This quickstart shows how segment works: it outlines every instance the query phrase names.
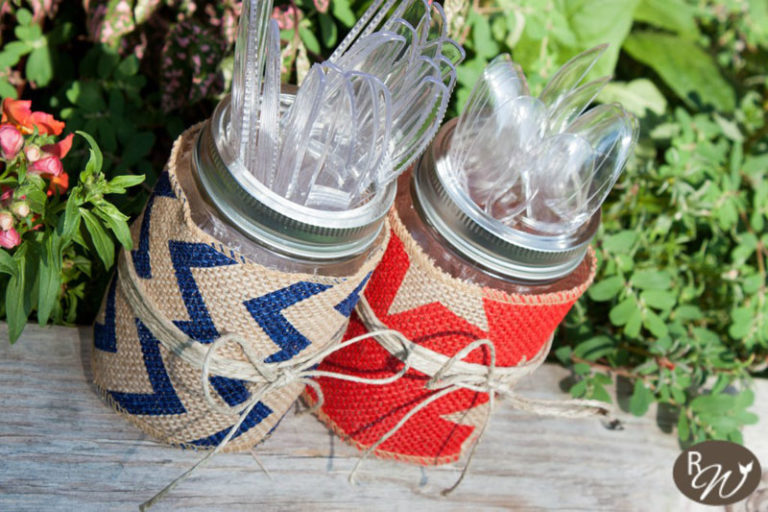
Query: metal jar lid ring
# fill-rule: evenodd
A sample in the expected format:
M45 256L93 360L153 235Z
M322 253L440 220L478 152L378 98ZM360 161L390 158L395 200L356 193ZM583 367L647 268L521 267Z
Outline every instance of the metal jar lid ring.
M261 183L236 159L227 143L227 134L230 99L225 97L218 106L212 117L200 133L194 152L193 172L200 185L201 190L220 215L251 239L283 254L322 261L343 259L361 254L375 241L383 226L383 220L394 199L395 191L394 184L377 192L367 203L355 209L343 211L326 211L299 205L277 195ZM294 97L283 93L281 100L289 105Z
M452 120L445 125L415 168L413 178L414 201L428 223L463 257L495 274L511 278L540 283L550 282L568 275L581 263L600 222L599 211L584 225L573 233L557 236L539 234L510 227L489 216L459 187L446 185L451 179L447 167L449 163L447 155L456 120Z

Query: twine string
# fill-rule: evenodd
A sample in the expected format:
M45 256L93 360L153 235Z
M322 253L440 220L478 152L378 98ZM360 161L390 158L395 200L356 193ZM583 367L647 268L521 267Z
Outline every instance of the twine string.
M129 263L127 253L123 250L118 263L121 288L127 301L134 313L169 351L200 371L200 382L205 401L211 410L218 413L238 418L218 445L190 468L174 480L149 500L140 505L140 511L146 511L201 467L205 465L229 443L237 433L245 420L260 401L275 390L297 383L311 387L316 393L318 400L310 410L322 407L324 400L322 389L315 378L322 377L373 385L386 385L396 381L408 372L410 368L408 361L409 341L399 332L388 328L378 329L339 343L332 342L341 338L344 330L337 332L327 346L316 352L278 363L265 363L249 341L236 333L224 333L206 347L190 338L162 314L145 293L133 266ZM400 347L395 352L406 362L401 370L385 378L367 378L335 372L315 370L316 365L332 354L375 336L385 336L393 340L399 340ZM229 408L215 399L210 390L210 375L216 375L243 381L257 385L246 402ZM246 360L232 359L221 354L221 350L231 343L239 346Z
M576 399L562 400L550 400L526 398L516 393L513 388L521 378L532 373L544 362L551 346L553 335L530 361L522 360L516 367L496 366L496 349L493 341L486 339L474 340L450 357L438 353L409 341L406 359L400 358L404 365L409 365L430 377L424 388L436 391L411 409L391 428L366 450L357 462L348 478L352 484L364 460L380 446L399 431L411 418L434 402L460 389L464 389L488 394L489 399L487 413L479 428L468 453L466 462L456 482L440 492L445 496L454 491L467 475L477 447L486 432L495 407L497 393L508 401L513 408L538 415L571 418L588 417L598 415L609 415L610 409L606 403L595 400ZM368 302L362 294L355 310L366 326L374 332L379 332L375 338L385 349L397 357L394 348L396 343L402 343L404 336L391 336ZM465 358L478 349L486 347L489 354L489 363L485 365L465 362Z

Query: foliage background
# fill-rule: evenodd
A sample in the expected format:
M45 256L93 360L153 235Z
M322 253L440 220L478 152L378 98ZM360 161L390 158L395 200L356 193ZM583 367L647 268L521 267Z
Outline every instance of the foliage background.
M768 3L762 0L445 0L452 35L464 43L469 55L459 71L459 82L450 116L458 114L484 64L501 52L508 52L523 66L535 93L569 57L604 41L612 45L592 76L614 74L615 79L599 100L621 102L641 118L642 133L636 154L603 209L603 226L595 242L600 264L596 283L576 306L558 335L554 356L573 370L571 394L610 401L606 385L630 386L632 398L622 406L641 416L654 401L678 418L678 434L682 444L709 438L740 440L739 427L758 420L748 409L754 398L747 385L753 376L765 376L768 363L768 302L766 298L766 261L768 257L768 130L767 117ZM127 214L138 214L175 138L186 126L206 118L231 80L233 39L240 2L195 0L85 0L81 3L56 0L11 0L0 7L0 96L23 96L63 117L71 130L82 129L93 134L104 149L107 177L131 170L148 174L147 189L118 205ZM312 62L328 55L369 2L356 0L297 0L277 5L275 15L283 31L283 81L300 82ZM105 275L93 279L78 312L78 322L90 322L99 303ZM79 147L68 158L86 159L86 147Z

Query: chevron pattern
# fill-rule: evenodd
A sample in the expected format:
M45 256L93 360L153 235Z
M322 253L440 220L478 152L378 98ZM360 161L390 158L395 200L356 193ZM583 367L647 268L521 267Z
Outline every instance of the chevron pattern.
M224 332L239 332L253 337L266 363L284 362L312 346L313 326L301 312L329 302L324 294L332 293L334 307L318 315L331 333L344 327L371 273L360 282L322 278L317 282L307 279L292 283L289 275L268 281L275 289L251 289L242 283L252 279L256 267L223 246L200 240L197 232L186 229L180 213L184 198L173 184L174 178L163 173L139 223L132 228L136 247L131 253L132 262L147 294L155 303L162 305L161 312L192 340L205 345L212 343ZM108 369L96 380L121 409L155 431L169 430L184 444L203 447L217 446L229 432L235 420L213 413L204 401L199 390L199 375L191 378L189 368L166 350L147 326L132 313L120 290L120 285L116 277L109 287L101 317L94 328L97 365ZM238 438L258 426L265 434L275 428L292 401L286 401L289 391L264 397L246 417L233 438ZM208 381L224 403L235 408L251 398L250 383L212 375ZM126 371L138 377L128 383L114 375ZM299 395L302 385L296 384L295 395ZM167 427L171 421L183 427Z

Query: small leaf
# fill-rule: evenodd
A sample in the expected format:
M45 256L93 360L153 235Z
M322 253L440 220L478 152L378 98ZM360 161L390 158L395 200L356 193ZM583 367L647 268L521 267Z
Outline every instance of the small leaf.
M91 135L83 131L76 131L76 133L86 139L90 147L90 156L85 169L80 178L84 179L92 175L101 172L103 164L103 156L98 145Z
M348 28L353 26L357 19L354 13L351 9L349 0L331 0L331 9L334 17L343 23Z
M321 54L321 49L320 44L313 32L304 26L300 26L298 30L301 40L305 45L308 51L317 55Z
M638 310L638 305L633 297L629 297L615 306L610 310L609 317L614 326L622 326L627 323L634 312Z
M328 15L324 13L320 13L318 17L321 31L321 36L323 41L323 45L327 48L333 48L336 44L338 36L338 30L332 18Z
M105 223L114 234L123 247L127 250L131 250L133 246L130 230L127 222L128 217L124 215L111 204L105 202L96 207L95 212Z
M679 414L677 427L678 433L678 437L680 441L684 442L688 440L690 436L689 422L687 416L687 409L681 409Z
M653 400L653 394L644 385L641 380L635 380L634 390L629 403L629 411L636 416L643 416L648 411L649 407Z
M625 282L623 278L619 276L611 276L595 284L588 289L588 294L591 299L595 301L607 301L613 299L624 287Z
M0 249L0 273L7 274L11 276L17 275L18 271L18 268L12 256L4 249Z
M113 267L115 248L113 242L102 226L97 217L85 208L80 208L80 212L95 248L106 269Z
M646 290L641 293L640 297L648 306L658 310L667 311L674 307L676 303L676 298L674 294L668 291L660 290Z
M649 310L648 309L645 313L643 324L652 334L658 338L666 337L669 333L668 328L665 322L655 313Z
M612 352L615 348L613 341L608 336L600 335L589 339L581 343L574 349L573 353L576 357L590 361L594 361Z
M671 278L667 273L655 270L639 270L634 272L631 281L634 287L645 290L668 290L671 286Z
M11 277L7 285L5 297L6 321L8 325L8 334L11 345L16 342L25 328L27 321L29 312L25 306L26 298L24 293L26 277L24 256L20 258L14 258L17 268L16 274Z
M141 184L145 179L145 175L129 175L121 175L114 178L108 182L108 186L107 193L116 193L120 194L125 193L125 189Z
M598 98L601 102L605 103L618 102L628 111L640 117L645 116L647 110L659 115L663 115L667 106L667 100L652 81L642 78L627 83L621 82L613 82L606 84Z
M48 321L61 292L61 281L62 261L61 246L59 237L54 230L46 234L46 238L44 244L44 249L40 257L38 274L39 278L39 290L37 312L39 326L45 325Z

